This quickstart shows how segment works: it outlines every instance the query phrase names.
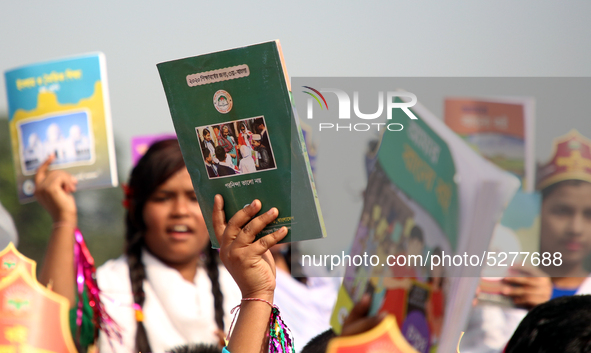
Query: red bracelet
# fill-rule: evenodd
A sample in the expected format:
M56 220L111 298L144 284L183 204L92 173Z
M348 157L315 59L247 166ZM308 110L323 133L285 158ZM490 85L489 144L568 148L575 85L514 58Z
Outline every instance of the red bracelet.
M231 310L230 315L234 314L233 320L232 320L229 331L228 332L227 339L229 340L230 337L232 332L232 328L237 317L239 311L241 307L241 303ZM263 302L268 304L272 309L277 307L268 301L263 299L257 298L244 298L240 300L243 301L258 301ZM233 313L236 312L236 314Z
M266 300L258 298L243 298L242 301L258 301L266 303L273 308L276 306L272 304L272 303Z
M269 353L295 353L293 335L283 320L280 315L279 309L277 306L266 300L258 298L243 298L242 301L258 301L266 303L272 308L270 320L268 338L269 336ZM233 319L227 336L229 341L231 335L233 326L238 313L237 311ZM230 314L234 314L237 309L240 310L241 305L238 305L231 310ZM229 343L226 340L226 345Z

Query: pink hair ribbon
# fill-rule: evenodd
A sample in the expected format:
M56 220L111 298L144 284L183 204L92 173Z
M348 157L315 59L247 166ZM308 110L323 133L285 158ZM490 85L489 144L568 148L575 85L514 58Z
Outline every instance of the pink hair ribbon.
M75 233L74 256L74 260L76 272L76 280L78 301L76 321L77 327L77 336L76 340L79 345L82 324L83 310L84 305L83 300L83 296L84 288L86 287L90 306L93 311L93 322L96 328L104 332L108 338L110 343L112 338L116 339L120 342L122 341L121 330L115 321L108 315L100 298L100 290L97 283L96 276L96 270L94 266L94 260L87 247L82 234L77 227Z

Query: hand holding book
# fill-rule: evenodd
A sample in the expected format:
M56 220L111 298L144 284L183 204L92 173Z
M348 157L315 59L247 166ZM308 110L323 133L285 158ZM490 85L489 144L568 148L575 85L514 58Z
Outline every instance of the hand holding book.
M257 199L239 211L226 223L225 218L223 197L216 194L212 216L216 236L220 245L220 258L240 288L244 298L258 298L272 301L275 287L275 263L269 249L283 238L287 233L286 226L255 241L255 236L268 224L275 220L278 214L278 210L273 208L257 217L252 219L261 209L261 202Z
M66 222L71 224L75 227L77 223L77 213L76 204L72 193L76 191L77 181L72 175L62 170L48 171L49 166L56 157L50 156L39 168L35 176L35 186L36 184L35 196L37 200L50 214L54 222Z

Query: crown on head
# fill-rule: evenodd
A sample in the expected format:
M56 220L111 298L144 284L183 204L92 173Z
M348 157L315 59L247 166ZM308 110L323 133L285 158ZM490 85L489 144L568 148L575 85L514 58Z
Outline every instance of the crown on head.
M536 188L540 190L558 182L569 180L581 180L591 182L591 141L583 136L575 130L572 130L567 134L554 140L554 152L549 162L538 167L537 176Z

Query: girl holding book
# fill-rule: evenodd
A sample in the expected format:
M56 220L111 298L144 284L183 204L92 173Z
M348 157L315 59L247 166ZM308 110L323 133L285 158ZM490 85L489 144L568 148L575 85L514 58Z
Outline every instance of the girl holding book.
M585 265L585 261L591 254L591 167L591 141L574 130L570 133L555 140L553 148L554 154L548 162L538 167L536 188L541 191L542 199L540 214L540 243L539 248L540 266L534 268L527 266L516 266L512 271L516 276L503 278L501 293L511 299L515 308L503 308L499 306L479 306L474 309L463 340L467 343L460 347L462 352L472 353L494 351L501 351L527 312L552 299L564 296L591 294L591 275Z
M127 209L126 219L125 252L122 257L107 262L97 270L97 277L106 311L122 329L122 341L102 335L98 336L100 351L129 352L163 352L175 346L197 342L220 343L221 332L228 329L231 321L230 310L241 301L240 290L226 269L217 263L217 251L211 249L207 229L188 173L176 140L164 140L153 145L132 171L124 203ZM77 301L74 267L74 231L77 227L77 214L75 201L72 194L76 189L76 180L64 171L46 171L52 160L50 159L40 167L36 177L36 196L41 205L48 210L55 221L40 278L42 284L52 283L54 291L68 298L73 309L70 320L75 322ZM94 326L85 313L93 311L86 307L80 337L81 346L87 346L94 341Z

